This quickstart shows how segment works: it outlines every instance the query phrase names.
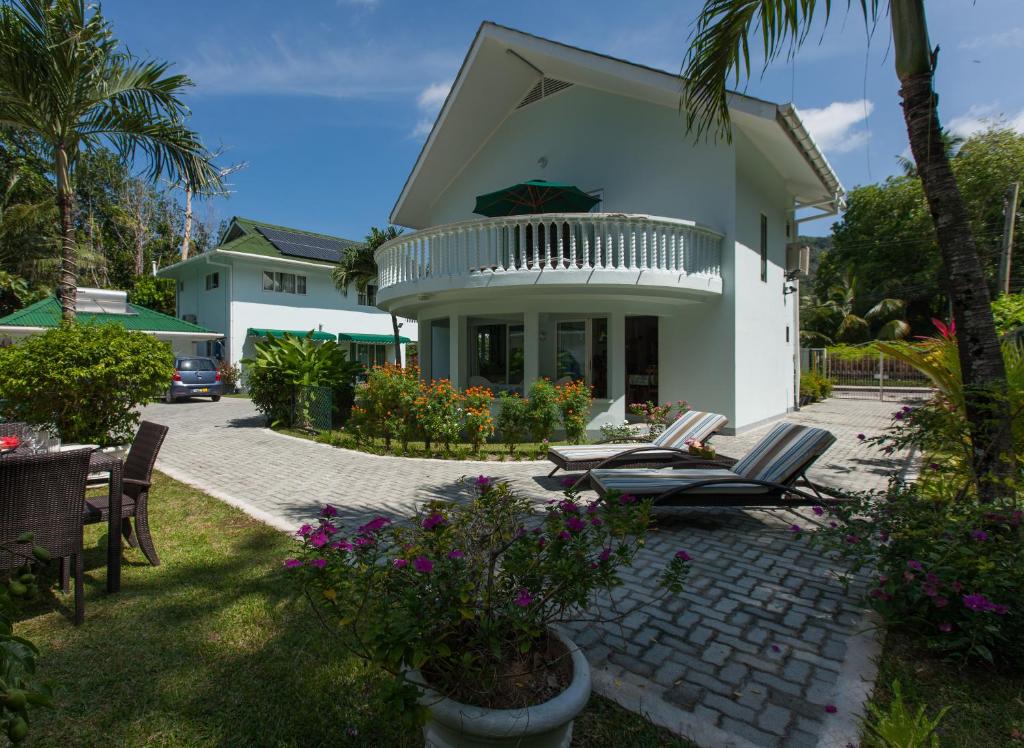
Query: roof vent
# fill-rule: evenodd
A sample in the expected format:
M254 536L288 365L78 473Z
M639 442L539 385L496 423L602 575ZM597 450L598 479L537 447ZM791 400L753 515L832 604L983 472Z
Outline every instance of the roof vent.
M527 106L573 85L572 83L554 78L542 77L537 83L524 97L518 105L517 109Z
M97 313L126 315L132 313L128 307L126 291L89 288L80 287L77 290L76 311L86 313Z

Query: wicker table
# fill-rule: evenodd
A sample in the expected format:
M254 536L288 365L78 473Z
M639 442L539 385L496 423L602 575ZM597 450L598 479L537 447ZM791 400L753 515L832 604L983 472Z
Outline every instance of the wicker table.
M122 459L105 452L95 451L90 458L89 470L90 474L105 473L109 474L109 503L107 565L107 593L117 593L120 587L122 548L121 538L122 474Z

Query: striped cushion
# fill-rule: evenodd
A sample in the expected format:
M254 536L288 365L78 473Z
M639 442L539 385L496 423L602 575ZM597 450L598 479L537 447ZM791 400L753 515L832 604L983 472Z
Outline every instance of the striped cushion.
M719 414L699 411L688 411L682 414L652 442L657 445L678 448L682 448L687 440L704 441L712 434L722 428L728 420L725 416Z
M549 447L549 453L556 454L567 461L594 460L607 459L627 450L640 448L646 446L651 446L651 443L639 442L635 443L616 443ZM646 452L638 456L647 456Z
M745 457L731 468L739 476L778 483L788 484L796 480L800 471L822 454L835 441L835 437L827 430L785 422L774 427Z
M645 497L655 497L686 485L706 480L722 478L737 478L736 474L728 469L706 469L702 468L682 469L663 468L663 469L597 470L590 471L590 478L601 487L603 493L609 491L617 491L623 494L632 494ZM766 494L770 489L755 484L729 483L702 487L692 491L692 495L709 494Z

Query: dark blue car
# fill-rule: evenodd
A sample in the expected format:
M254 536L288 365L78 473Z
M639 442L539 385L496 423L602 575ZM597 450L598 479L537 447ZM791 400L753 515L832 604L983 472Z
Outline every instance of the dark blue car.
M175 370L170 387L165 396L166 403L172 403L181 398L198 397L209 397L214 402L219 401L223 392L223 384L216 363L213 359L204 357L182 357L174 359Z

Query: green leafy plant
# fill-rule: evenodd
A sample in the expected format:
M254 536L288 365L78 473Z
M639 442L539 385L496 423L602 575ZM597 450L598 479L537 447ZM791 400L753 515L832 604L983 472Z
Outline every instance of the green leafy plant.
M599 430L603 441L608 442L626 442L636 439L637 435L633 426L628 421L621 424L605 424L599 427Z
M63 323L57 327L0 350L0 397L6 418L53 428L65 442L116 444L129 441L140 418L137 408L168 388L174 372L171 346L146 333L126 330L119 325Z
M578 380L561 384L556 387L556 399L567 440L571 443L578 444L585 441L587 428L589 422L592 400L591 389L583 380Z
M53 707L51 686L38 682L36 675L36 662L39 652L32 642L13 633L13 626L17 599L33 599L38 591L36 565L51 561L50 555L44 548L32 544L33 533L23 533L12 543L0 544L0 553L21 559L22 563L8 574L5 583L0 584L0 726L12 744L23 742L29 733L30 711L35 707Z
M558 401L558 392L550 380L546 378L542 378L535 381L530 387L527 401L529 430L533 440L539 442L550 440L558 423L560 416Z
M217 370L221 377L221 382L226 393L232 393L236 392L242 376L242 372L239 366L231 364L230 361L225 360L218 362Z
M391 364L371 368L367 374L366 381L358 387L356 394L358 428L365 430L371 436L380 437L385 440L385 448L390 449L392 440L399 439L405 449L409 440L415 436L417 430L415 404L420 395L420 383L416 367L401 367Z
M460 415L463 398L447 378L426 383L419 382L419 395L415 398L413 405L417 428L424 436L427 452L432 444L443 443L446 451L450 451L452 442L458 439L462 430Z
M654 439L671 423L684 413L688 411L689 407L687 401L679 401L662 405L650 401L642 403L635 403L628 405L628 410L631 414L641 417L647 425L649 438Z
M518 707L538 702L538 691L547 690L549 626L591 612L595 597L621 584L620 572L631 565L643 544L650 517L650 504L625 495L585 503L573 492L544 510L509 487L482 475L474 481L475 495L469 502L431 502L409 524L381 516L348 531L337 521L337 509L326 506L317 525L304 525L298 532L303 544L296 558L284 560L330 632L341 633L346 647L395 675L397 689L405 688L411 667L420 670L431 687L462 702L494 707ZM666 595L680 593L690 557L684 550L667 558L660 582Z
M496 419L496 425L502 441L508 448L510 455L514 453L516 445L524 441L531 423L527 402L516 393L502 392L499 397L499 407Z
M800 392L801 402L805 404L807 403L816 402L826 399L831 396L833 387L832 381L815 370L809 370L801 373L800 382Z
M1018 590L1024 589L1024 513L1019 495L987 503L923 497L916 485L894 482L886 494L859 494L839 504L814 508L814 513L828 524L807 536L811 542L837 554L853 574L864 571L872 575L865 601L886 620L887 624L907 631L929 648L946 655L1024 666L1024 607ZM800 536L800 525L790 528Z
M45 297L48 292L44 289L31 289L27 280L18 275L4 271L0 271L0 316L5 316Z
M128 293L128 302L146 307L171 316L176 316L176 284L174 280L169 278L160 278L149 275L144 275L133 278L133 284Z
M1015 294L1003 294L992 301L992 309L998 333L1003 334L1024 326L1024 292Z
M351 401L355 380L363 371L362 365L348 360L347 353L336 341L314 341L311 333L302 338L286 333L280 337L269 336L255 344L256 357L241 362L249 368L249 391L254 405L268 417L272 426L304 425L310 423L310 414L295 407L297 402L310 404L309 398L297 398L298 388L330 387L334 401ZM274 387L283 388L284 392L274 391Z
M491 408L493 400L493 394L490 389L483 387L470 387L463 392L463 421L464 431L474 453L479 453L481 447L487 440L493 436L495 429L494 421L491 414Z
M934 719L929 719L923 705L913 713L904 702L899 680L892 682L891 688L892 696L887 708L883 709L876 702L868 702L868 718L862 721L866 735L865 748L938 748L939 744L937 729L950 707L942 708Z

